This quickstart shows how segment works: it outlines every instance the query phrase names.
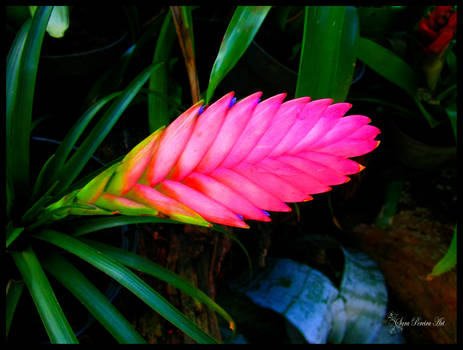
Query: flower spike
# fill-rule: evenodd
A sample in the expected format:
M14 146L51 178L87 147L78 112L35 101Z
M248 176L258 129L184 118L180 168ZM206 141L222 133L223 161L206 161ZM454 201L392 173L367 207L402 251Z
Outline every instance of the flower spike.
M267 211L292 211L286 203L312 200L314 195L331 190L332 186L349 182L348 176L362 171L365 167L348 158L365 154L375 149L380 142L374 139L380 133L379 129L371 125L368 117L360 115L344 115L352 106L348 103L334 103L330 98L311 101L308 96L283 102L287 94L280 94L261 101L262 92L258 92L238 101L231 92L208 107L199 102L183 113L166 128L159 129L139 144L120 162L105 170L67 200L62 200L51 206L55 209L65 202L73 201L80 205L90 205L100 210L84 210L71 207L69 214L106 214L166 216L182 222L206 226L216 223L243 228L249 227L245 220L271 221Z

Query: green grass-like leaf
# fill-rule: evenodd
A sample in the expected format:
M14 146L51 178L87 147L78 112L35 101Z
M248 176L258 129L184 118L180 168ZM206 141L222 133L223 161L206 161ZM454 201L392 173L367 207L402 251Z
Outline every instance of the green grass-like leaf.
M176 34L171 14L169 11L165 16L155 48L153 60L153 64L159 63L163 63L160 67L151 74L149 81L149 89L159 92L162 95L168 95L168 81L167 62L170 56L176 38ZM148 94L148 116L150 132L153 132L162 126L169 124L168 107L167 99L155 94Z
M235 65L245 52L251 43L265 18L270 10L271 6L237 6L237 7L228 26L220 47L211 72L206 97L206 104L208 104L214 94L215 90L219 84Z
M222 308L218 305L208 296L203 292L173 272L149 260L134 253L118 248L107 245L96 241L85 239L84 241L93 247L123 264L129 267L160 279L173 286L183 291L208 306L215 311L227 321L230 327L230 329L235 330L234 322L230 315Z
M49 229L43 229L32 237L51 243L79 257L113 278L123 286L128 289L154 310L173 324L194 340L200 343L217 343L217 340L206 333L169 303L168 301L155 291L140 278L127 268L115 260L104 254L100 251L84 243L78 239Z
M48 6L38 8L33 18L22 50L21 57L17 65L7 64L8 68L14 67L18 71L7 74L10 79L8 82L13 86L8 86L7 91L14 88L8 109L8 117L7 125L9 129L7 132L7 177L13 187L17 203L24 206L29 186L30 140L33 101L34 97L36 78L42 42L47 24L53 8L54 7ZM20 30L20 36L25 34ZM9 57L19 59L13 55Z
M65 162L68 159L69 155L86 128L93 118L108 102L121 95L121 92L115 92L101 99L91 106L79 119L60 144L57 149L53 158L42 168L41 173L43 175L38 177L35 186L34 185L35 193L39 194L52 183L57 180Z
M64 194L72 182L77 177L93 154L133 99L152 74L153 70L158 68L158 64L151 65L140 73L127 87L117 99L111 105L71 158L65 163L64 168L61 174L60 195Z
M431 127L436 126L437 122L429 112L425 108L418 98L417 95L417 77L415 71L403 60L392 51L373 41L363 37L359 37L357 53L359 59L365 63L369 67L384 78L402 89L411 97Z
M6 336L8 337L9 332L12 322L17 305L24 289L24 281L16 281L10 280L7 286L6 295L6 301L5 305L6 307Z
M89 311L100 323L119 343L140 344L146 343L144 339L135 331L131 325L101 292L75 267L66 259L62 256L56 253L52 253L43 262L45 269L72 293Z
M161 218L150 216L112 216L110 217L98 217L86 219L85 221L81 220L77 222L72 224L69 231L74 237L82 236L87 234L105 229L128 225L130 224L149 223L158 223L181 224L185 223L169 219Z
M435 265L432 271L427 277L430 278L440 275L452 269L456 265L457 259L457 226L455 226L454 233L452 240L447 252L443 258Z
M16 264L31 295L49 338L52 343L78 343L77 339L66 318L61 308L50 284L33 249L29 246L27 249L21 252L12 252L11 254Z

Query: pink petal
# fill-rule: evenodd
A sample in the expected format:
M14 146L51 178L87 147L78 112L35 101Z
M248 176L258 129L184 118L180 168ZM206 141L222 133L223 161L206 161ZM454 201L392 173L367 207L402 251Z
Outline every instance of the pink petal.
M298 169L299 169L309 175L320 184L324 184L329 186L333 185L342 184L348 182L350 179L346 176L320 163L307 159L302 158L295 156L285 155L278 158L279 161L289 164ZM319 193L317 192L310 192L313 193Z
M187 186L177 181L165 180L158 186L161 192L191 208L207 220L216 223L238 227L245 228L249 228L249 226L234 213L218 202L208 197L194 189Z
M222 183L208 176L194 172L182 181L184 184L202 193L208 197L222 204L233 212L241 215L249 219L264 221L270 221L270 219L264 212L253 205L244 197L240 195Z
M173 121L164 132L161 137L158 149L153 155L153 157L148 167L147 172L148 183L153 187L165 178L169 173L184 149L184 148L188 141L192 132L196 118L201 107L201 103L197 103Z
M352 133L366 125L371 122L370 118L360 115L350 115L342 118L322 137L315 143L311 145L312 147L324 145L335 142L339 140L347 137L351 137Z
M254 163L262 159L268 155L284 137L294 123L297 117L310 100L310 97L301 97L303 98L293 99L282 104L273 119L271 124L267 130L257 143L254 148L244 160L249 163Z
M266 171L249 163L243 163L234 168L235 171L247 178L251 181L257 183L264 189L277 198L284 202L298 202L313 199L295 185L289 183L281 178L281 177Z
M315 143L327 133L351 107L351 104L347 103L337 103L327 107L318 121L305 137L293 148L293 152L296 152L308 149L310 149L311 144Z
M269 126L286 95L284 93L272 97L259 103L255 109L243 132L236 142L228 155L221 164L222 167L230 168L238 164L250 153Z
M380 141L360 139L346 138L335 143L327 145L316 150L318 151L344 157L355 157L363 155L375 149L379 145Z
M357 173L365 167L350 159L346 159L343 157L331 154L319 152L307 151L296 154L295 156L303 158L311 161L316 162L325 166L340 174L349 175Z
M305 168L301 169L292 163L293 159L288 159L291 161L283 162L284 156L278 158L278 160L268 158L263 160L257 164L255 166L260 168L275 175L301 190L303 193L310 194L323 193L332 189L327 185L331 183L319 181L312 173L314 169L310 169L310 162L301 158L297 159L302 163L305 163ZM305 171L308 167L310 171ZM300 165L302 168L302 164L298 164Z
M302 111L297 115L296 119L291 128L281 141L271 152L269 156L273 157L290 151L298 142L304 138L322 115L328 106L332 103L333 99L319 99L307 103Z
M224 159L228 154L242 133L248 121L252 115L257 105L262 94L261 92L258 92L245 98L234 105L232 107L228 112L227 116L218 134L213 143L196 168L195 171L203 173L209 173L215 169Z
M353 132L349 137L349 138L360 139L368 139L372 140L373 139L379 134L380 134L380 130L376 127L371 125L366 125L362 127Z
M209 175L223 184L232 189L239 194L246 198L257 207L264 210L286 212L291 211L290 207L258 185L236 172L226 168L218 168Z
M233 91L220 99L207 108L200 116L197 120L194 130L185 148L177 162L170 178L174 180L181 180L187 176L198 164L210 146L214 141L228 111L232 97L233 99Z

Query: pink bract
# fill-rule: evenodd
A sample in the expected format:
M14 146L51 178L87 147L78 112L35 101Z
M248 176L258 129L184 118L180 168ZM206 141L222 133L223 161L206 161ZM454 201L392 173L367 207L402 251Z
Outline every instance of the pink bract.
M291 211L285 203L311 200L313 194L329 191L332 187L350 181L348 176L360 171L365 167L348 158L366 154L376 148L380 142L374 139L380 133L379 129L369 124L371 120L365 116L358 115L344 116L351 106L347 103L334 103L329 99L311 101L308 96L283 102L286 94L279 94L260 102L261 91L249 96L234 104L233 91L201 111L201 103L196 104L181 115L162 132L155 146L149 145L154 150L146 170L132 192L140 199L146 194L150 199L143 202L169 216L179 210L184 215L191 215L192 211L210 222L239 227L248 227L244 219L270 221L267 211ZM156 198L164 198L157 206Z

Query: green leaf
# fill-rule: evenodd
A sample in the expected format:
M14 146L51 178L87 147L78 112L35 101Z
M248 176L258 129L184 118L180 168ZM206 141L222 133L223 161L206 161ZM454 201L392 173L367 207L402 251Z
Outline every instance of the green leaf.
M330 97L336 102L344 101L349 91L353 76L356 58L356 48L359 29L357 13L355 7L333 6L310 6L305 8L305 23L296 93L296 97L310 96L314 99Z
M52 13L47 26L46 30L51 37L56 38L62 38L69 26L69 10L68 6L54 6ZM36 11L37 6L29 6L30 14L31 12L32 17Z
M47 162L42 169L38 177L35 185L33 194L40 194L55 181L59 179L64 164L79 138L93 118L108 102L121 95L121 92L115 92L101 99L91 106L79 119L68 133L62 142L61 142L56 151L54 157ZM34 195L32 197L34 201L37 196Z
M220 47L211 72L207 91L206 104L208 104L214 94L215 89L235 65L245 52L251 43L265 18L270 10L271 6L237 6L237 7L228 26Z
M112 104L82 143L78 149L69 160L65 163L63 171L61 174L60 193L58 194L63 194L82 170L95 151L110 131L119 118L139 91L149 78L154 69L158 69L159 64L150 66L141 72L127 87L117 99Z
M253 268L251 259L249 254L247 250L240 240L234 235L228 231L227 230L227 229L222 226L217 224L212 224L214 225L210 228L225 235L235 242L241 248L247 259L250 279L253 277Z
M21 252L12 252L11 254L15 263L19 270L36 306L37 310L44 325L46 331L52 343L78 343L77 339L74 334L61 308L50 284L41 266L39 261L30 245L27 249Z
M399 180L393 180L388 183L386 187L386 191L384 203L378 216L376 219L376 225L380 228L385 228L389 226L392 222L394 215L396 214L397 206L400 200L403 186L403 181Z
M373 41L367 38L359 37L357 54L359 59L365 63L369 67L384 78L407 92L427 120L431 127L437 125L437 121L432 116L425 108L417 97L417 76L413 69L404 61L392 51Z
M20 298L24 289L24 281L16 281L10 280L7 285L6 292L6 335L8 338L8 335L14 315L17 306Z
M181 224L185 223L169 219L155 217L149 216L112 216L110 217L98 217L81 220L77 222L73 222L69 230L72 235L76 237L84 235L105 229L127 225L131 224L146 223L162 223Z
M51 6L39 7L34 16L28 33L26 38L19 63L15 67L18 73L13 73L9 76L17 82L9 81L13 85L10 87L14 90L15 97L10 100L9 121L6 123L9 128L7 144L7 178L11 183L17 198L17 203L22 203L26 198L29 186L30 138L32 111L37 71L42 42L47 24L52 10ZM17 59L18 57L9 56Z
M19 69L19 65L21 61L21 57L28 32L29 32L32 20L28 19L22 26L17 34L9 51L7 57L6 82L6 131L7 139L10 139L11 128L12 112L18 89L17 89Z
M24 227L13 227L11 222L7 225L6 234L6 248L8 248L15 239L24 231Z
M191 338L200 343L217 343L215 339L206 333L169 303L165 298L155 291L140 278L135 274L117 261L105 255L100 251L84 243L76 238L48 229L43 229L32 237L34 237L53 244L79 257L113 278L123 286L128 289L154 310L184 332Z
M148 95L148 116L150 133L158 129L158 128L169 124L168 107L167 99L161 95L168 95L168 81L167 62L170 56L176 38L176 34L171 14L169 11L166 15L157 41L153 59L153 64L159 63L163 63L159 68L152 73L149 82L149 89L159 92L161 96L152 93Z
M369 39L360 37L358 43L358 58L374 71L392 83L403 89L405 91L412 97L416 96L417 87L416 84L416 75L409 65L405 62L392 51Z
M134 330L132 326L100 291L75 267L66 259L62 256L56 253L52 253L47 257L43 263L45 269L74 295L115 339L120 343L146 343L144 339Z
M456 265L457 259L457 226L455 226L454 233L450 246L447 252L443 258L435 265L432 271L427 277L430 278L440 275L452 269Z
M123 249L110 246L96 241L85 239L84 242L104 253L122 264L155 277L183 291L192 297L207 305L221 316L228 322L230 329L235 330L234 322L228 313L203 292L176 274L169 270L147 259L136 254Z
M457 116L456 103L453 103L453 104L446 108L445 110L448 118L449 118L454 135L455 141L456 143L457 141Z

